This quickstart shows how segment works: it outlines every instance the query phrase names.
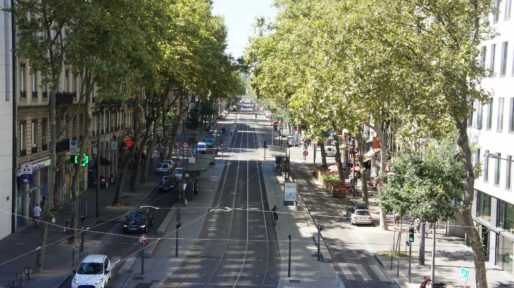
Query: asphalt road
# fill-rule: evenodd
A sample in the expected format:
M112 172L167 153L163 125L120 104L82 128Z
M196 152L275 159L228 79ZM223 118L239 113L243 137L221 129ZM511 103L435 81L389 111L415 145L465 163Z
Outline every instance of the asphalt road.
M259 161L256 153L257 145L257 138L254 130L245 124L238 124L230 148L236 156L232 160L226 161L215 198L215 204L203 225L198 239L192 244L191 249L178 269L165 281L166 287L240 287L244 286L259 287L276 287L278 283L280 260L276 235L270 214Z

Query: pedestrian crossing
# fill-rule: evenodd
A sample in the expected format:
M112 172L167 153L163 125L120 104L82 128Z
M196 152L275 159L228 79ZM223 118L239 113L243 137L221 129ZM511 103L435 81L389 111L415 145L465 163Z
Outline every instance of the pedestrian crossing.
M390 278L382 268L377 264L371 264L367 265L355 263L337 263L342 275L343 280L356 281L372 281L387 282L391 282Z

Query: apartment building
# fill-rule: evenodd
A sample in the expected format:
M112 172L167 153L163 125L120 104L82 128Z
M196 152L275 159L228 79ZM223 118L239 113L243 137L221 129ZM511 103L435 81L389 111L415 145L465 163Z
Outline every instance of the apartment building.
M489 265L495 266L514 274L514 184L512 171L514 151L514 110L514 36L514 17L512 10L512 0L495 0L496 9L489 18L497 34L494 38L483 42L480 47L481 53L479 61L490 71L489 76L482 80L482 87L491 92L491 96L487 104L475 103L473 112L468 119L470 139L476 142L477 146L475 158L476 164L481 166L482 173L475 181L475 198L473 210L476 224L480 231L482 241Z
M14 101L13 96L13 60L12 21L10 13L3 10L9 7L10 1L2 1L0 4L0 136L0 216L0 239L1 239L13 232L13 217L9 214L13 212L13 204L14 202L13 195L13 134Z

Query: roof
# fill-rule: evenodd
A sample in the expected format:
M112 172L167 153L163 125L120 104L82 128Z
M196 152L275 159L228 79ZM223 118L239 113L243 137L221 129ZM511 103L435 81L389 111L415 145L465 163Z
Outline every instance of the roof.
M82 260L82 262L93 263L103 263L105 257L106 259L107 255L101 254L92 254L87 256Z

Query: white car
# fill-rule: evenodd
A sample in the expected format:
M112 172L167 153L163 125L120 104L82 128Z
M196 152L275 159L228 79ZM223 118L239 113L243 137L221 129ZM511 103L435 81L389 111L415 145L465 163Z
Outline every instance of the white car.
M168 174L172 168L171 164L167 163L160 163L158 167L155 168L155 173L158 174Z
M337 151L335 146L325 146L325 156L328 157L335 157Z
M359 224L366 224L370 225L373 224L373 219L368 210L366 209L357 209L351 214L350 219L350 221L352 225Z
M106 255L98 254L93 254L85 257L82 261L78 267L74 272L74 276L72 280L71 288L87 287L102 288L106 287L108 282L111 278L111 263L109 259Z

